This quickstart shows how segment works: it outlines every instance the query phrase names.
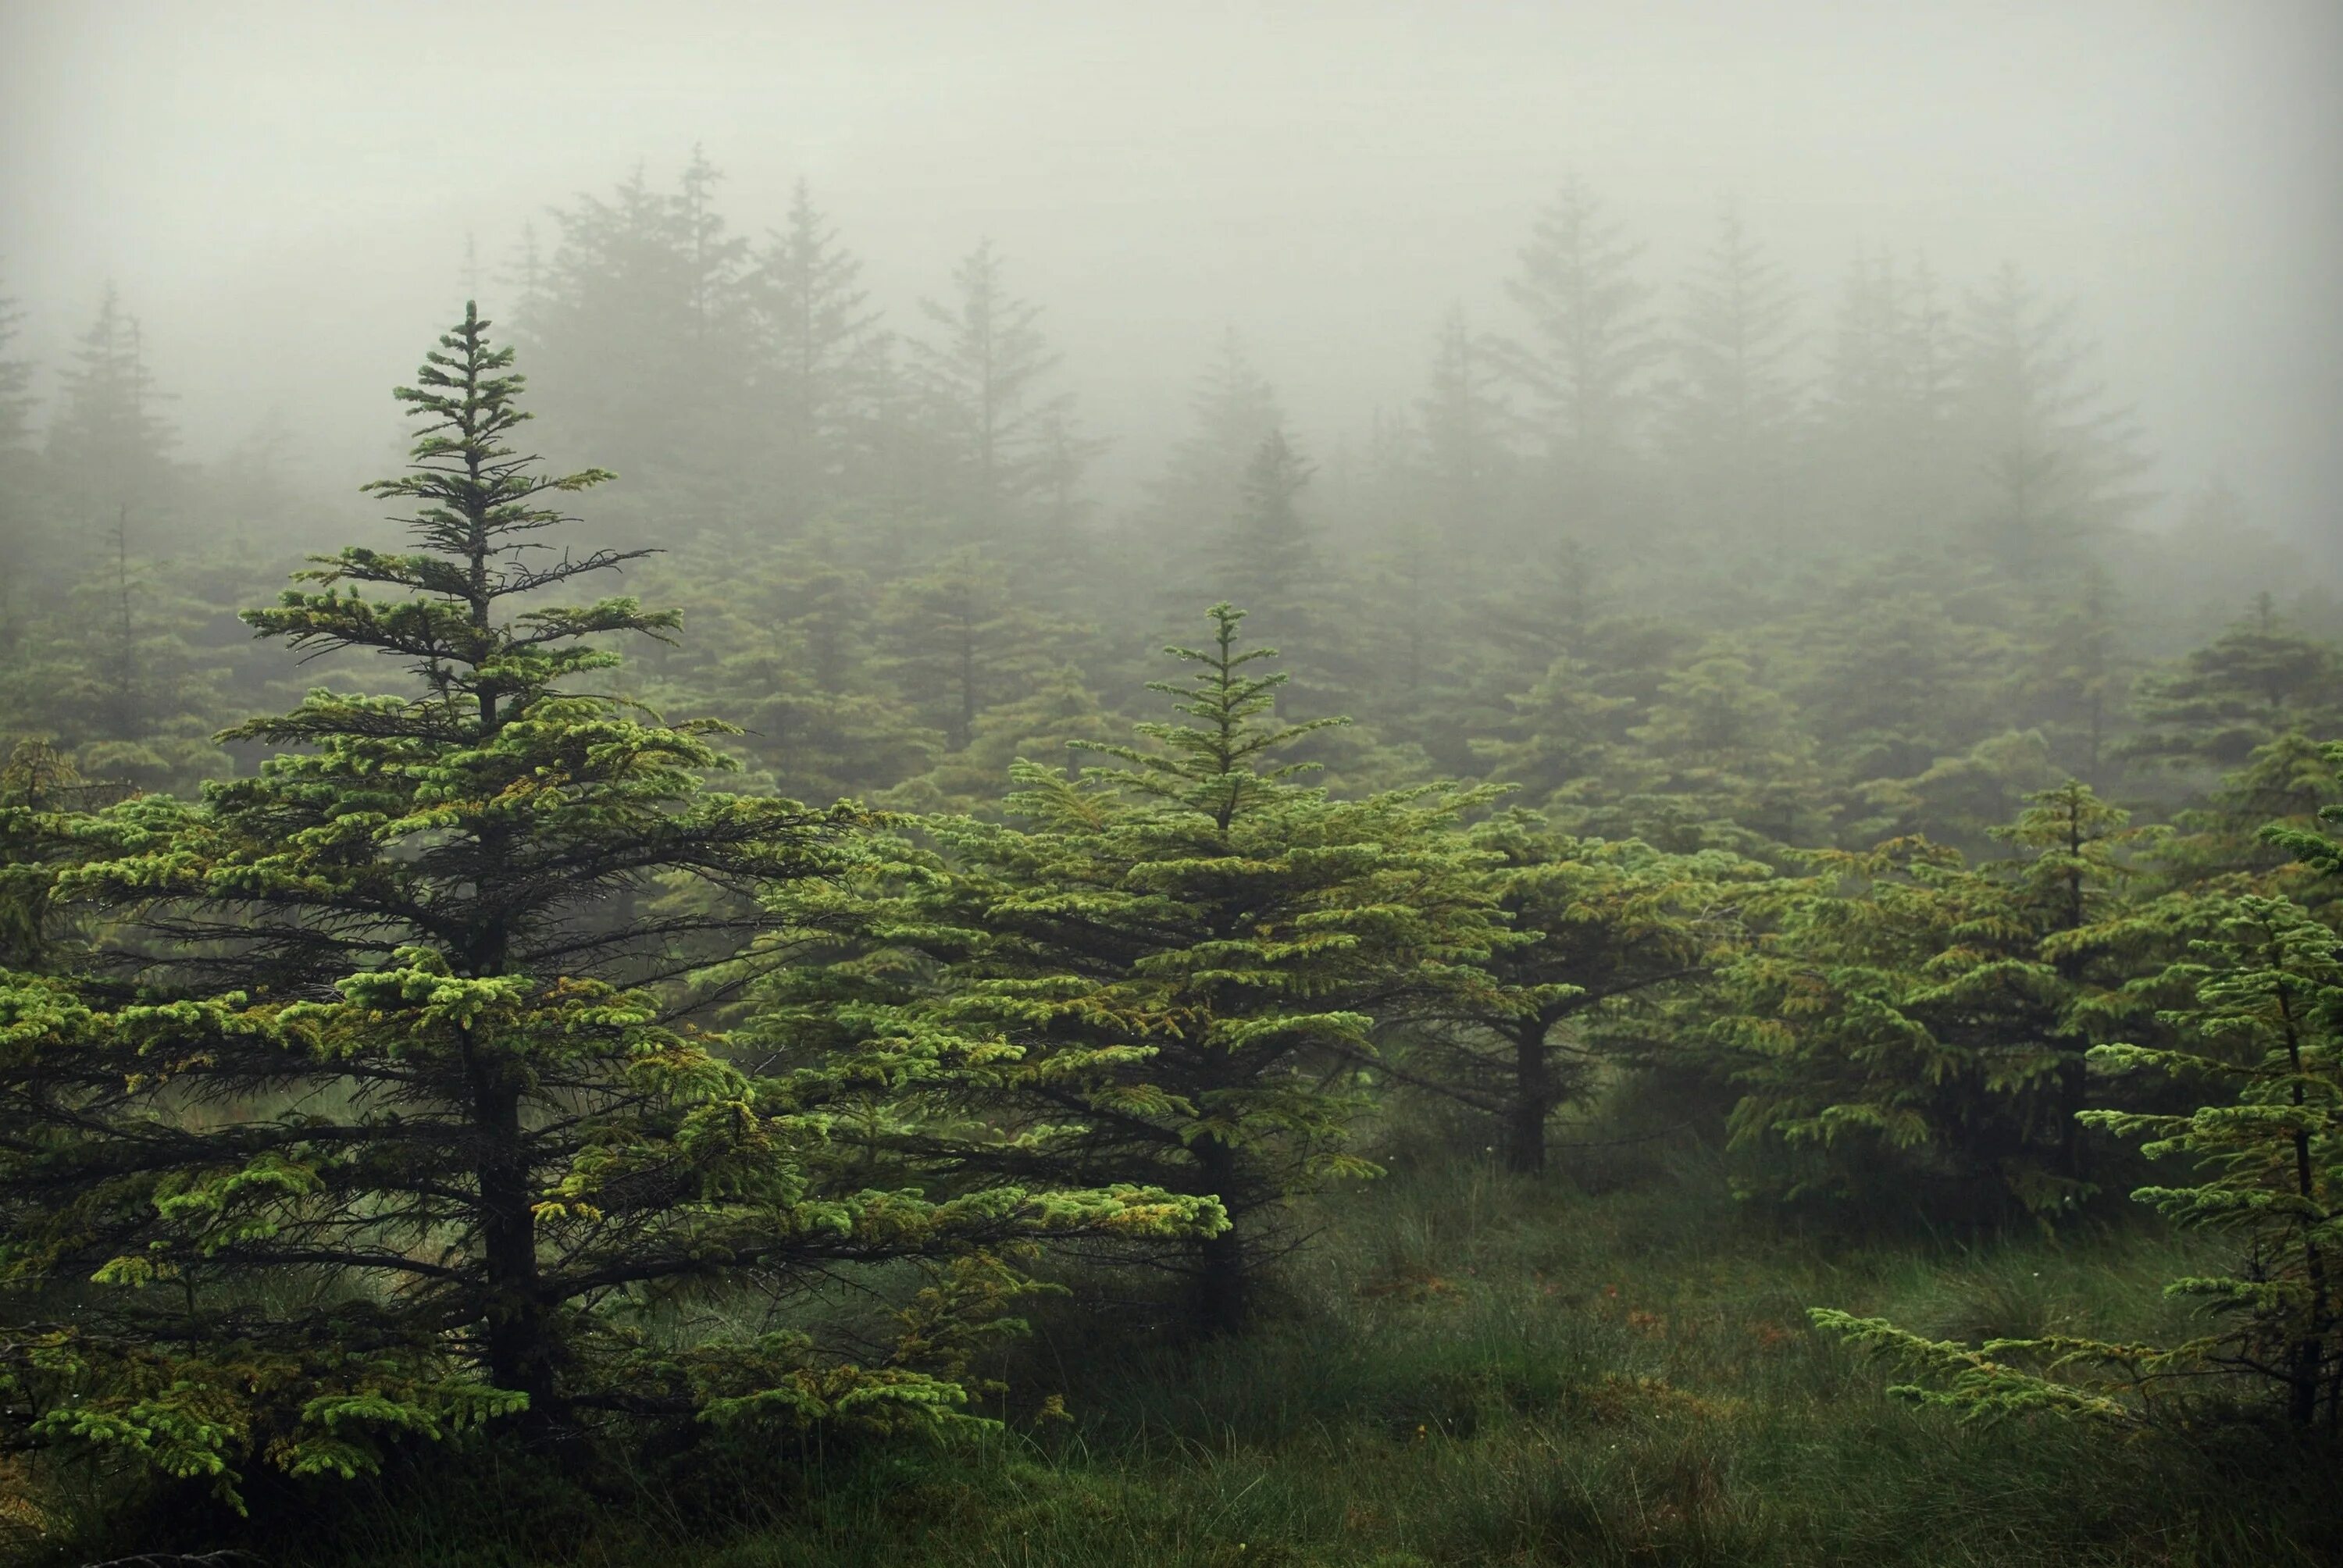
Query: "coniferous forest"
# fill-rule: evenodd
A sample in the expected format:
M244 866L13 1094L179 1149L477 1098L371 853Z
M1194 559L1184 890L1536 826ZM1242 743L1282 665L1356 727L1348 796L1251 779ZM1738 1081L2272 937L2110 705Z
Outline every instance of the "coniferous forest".
M2331 541L2257 525L2249 478L2176 474L2103 364L2108 341L2151 333L2015 263L1956 276L1893 238L1859 245L1813 290L1731 202L1687 254L1659 256L1602 182L1558 171L1475 296L1368 323L1417 367L1363 429L1297 418L1238 327L1194 341L1171 429L1097 422L1029 256L980 235L898 299L809 177L775 211L734 201L714 142L530 201L501 254L453 229L465 278L385 382L373 471L329 484L279 428L216 449L179 422L216 393L156 368L161 327L106 280L0 315L0 1554L29 1563L645 1564L2310 1563L2343 1560L2343 577Z

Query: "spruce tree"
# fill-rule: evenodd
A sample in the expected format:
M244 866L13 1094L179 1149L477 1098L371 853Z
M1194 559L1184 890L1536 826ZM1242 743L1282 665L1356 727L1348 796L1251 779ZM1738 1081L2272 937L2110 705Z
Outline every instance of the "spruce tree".
M2284 624L2268 595L2263 594L2252 615L2230 626L2220 637L2140 682L2134 707L2142 729L2118 749L2127 756L2178 767L2237 768L2257 749L2292 730L2323 739L2343 732L2343 654L2331 645L2299 634Z
M1816 1323L1903 1364L1915 1379L1894 1392L1975 1418L2044 1412L2136 1424L2166 1407L2187 1412L2238 1389L2267 1392L2298 1432L2343 1430L2343 955L2332 930L2287 899L2248 893L2228 903L2216 927L2163 977L2183 995L2163 1016L2171 1044L2103 1044L2091 1054L2107 1072L2149 1077L2196 1089L2204 1101L2189 1111L2091 1110L2082 1119L2117 1135L2144 1139L2143 1153L2180 1162L2175 1184L2144 1186L2132 1194L2178 1225L2236 1237L2240 1261L2227 1271L2174 1280L2167 1293L2204 1300L2215 1318L2204 1334L2177 1344L2115 1343L2072 1336L1993 1340L1977 1346L1926 1338L1883 1320L1815 1308ZM2316 829L2272 827L2269 836L2320 877L2343 879L2343 848ZM2343 746L2328 755L2343 767Z
M1167 457L1162 472L1151 482L1140 520L1148 534L1143 545L1150 572L1161 573L1161 553L1169 548L1187 558L1175 562L1173 586L1203 585L1212 568L1208 548L1244 510L1245 475L1270 437L1284 428L1287 421L1273 387L1252 365L1233 327L1223 332L1216 356L1200 377L1190 399L1191 424Z
M1974 869L1957 852L1920 840L1895 840L1869 851L1813 854L1814 879L1773 911L1780 931L1728 971L1724 1036L1739 1058L1744 1095L1732 1115L1735 1145L1754 1157L1750 1180L1792 1198L1809 1191L1868 1201L1887 1196L1954 1201L1987 1212L2006 1202L2045 1219L2070 1211L2090 1195L2092 1170L2076 1116L2095 1103L2086 1057L2092 1047L2150 1019L2173 949L2204 911L2192 900L2135 900L2133 854L2154 840L2077 781L2034 796L2016 821L1997 831L2019 855Z
M1462 305L1452 307L1441 321L1426 392L1416 406L1423 438L1423 457L1433 498L1433 523L1443 550L1463 556L1468 567L1497 543L1499 509L1506 479L1505 434L1512 416L1504 401L1496 357L1473 332Z
M1541 214L1508 290L1529 317L1529 336L1506 347L1505 364L1531 397L1538 435L1572 501L1598 500L1639 437L1650 395L1649 376L1664 356L1664 343L1647 310L1652 289L1634 275L1642 247L1628 241L1584 182L1573 177Z
M1737 214L1728 209L1720 221L1717 237L1691 280L1672 340L1674 377L1665 394L1662 441L1674 478L1694 513L1691 522L1703 534L1730 538L1755 527L1762 538L1738 541L1773 555L1783 544L1788 508L1786 465L1799 408L1787 362L1798 345L1794 329L1795 297L1780 269L1748 236Z
M46 456L82 531L93 533L127 519L151 540L162 509L172 498L171 449L177 438L157 407L163 399L146 360L143 329L109 283L91 327L81 337L71 367L64 375L57 413L46 434Z
M947 749L957 752L969 746L980 714L1019 692L1036 673L1049 665L1051 634L1037 614L1016 599L1006 571L971 548L953 552L926 573L900 580L888 588L876 609L874 629L881 668L893 681L902 701L943 735Z
M2134 514L2147 498L2134 486L2147 467L2128 411L2104 405L2099 387L2086 379L2091 355L2073 327L2073 307L2049 303L2010 265L1966 299L1956 371L1956 428L1987 479L1976 518L1987 549L2001 565L2035 583L2045 568L2071 568L2079 561L2082 544Z
M146 796L80 829L100 850L57 878L59 893L126 923L131 937L86 983L15 973L0 985L0 1239L12 1293L0 1392L12 1442L121 1451L231 1489L246 1463L346 1475L378 1463L387 1442L506 1421L551 1435L615 1413L797 1423L850 1412L916 1422L950 1409L960 1391L917 1362L968 1305L985 1317L1001 1292L944 1282L895 1352L857 1371L788 1332L688 1342L659 1339L648 1314L674 1292L795 1283L862 1262L961 1255L1055 1231L1171 1222L1195 1209L1130 1192L929 1200L852 1159L818 1109L819 1070L789 1083L750 1076L701 1025L699 974L742 955L766 922L757 894L850 865L860 814L706 792L700 776L724 765L708 722L673 724L577 684L617 662L608 638L669 635L678 618L620 597L563 607L546 594L644 555L640 550L554 551L562 499L612 477L599 469L548 474L515 447L521 379L471 307L398 396L418 422L409 470L368 490L410 504L407 549L347 547L249 623L300 650L374 650L406 664L417 684L403 696L314 692L297 709L233 733L288 749L193 804Z
M911 345L922 378L929 413L946 453L948 490L937 499L984 539L1021 533L1031 522L1033 506L1064 484L1066 465L1078 468L1094 453L1089 444L1065 437L1072 395L1045 391L1061 358L1040 327L1041 307L1010 294L1002 261L989 240L980 244L952 272L955 295L949 302L923 301L923 312L941 332L938 338Z
M1332 1178L1374 1173L1343 1144L1363 1103L1354 1070L1373 1060L1374 1016L1430 988L1462 982L1498 929L1476 853L1451 830L1457 812L1482 797L1440 788L1342 802L1296 782L1273 754L1331 720L1281 725L1271 715L1280 676L1259 671L1273 649L1240 647L1241 611L1216 606L1209 648L1169 649L1189 678L1151 686L1171 698L1183 721L1140 725L1143 745L1100 749L1121 766L1091 768L1070 781L1061 767L1020 763L1005 823L933 818L921 825L940 849L888 893L845 910L816 892L805 918L843 925L866 944L861 959L799 974L780 1025L825 1031L840 998L870 1009L869 1032L916 1040L937 1031L990 1060L998 1087L958 1099L964 1131L950 1153L969 1171L1004 1180L1140 1183L1219 1202L1230 1225L1169 1259L1189 1282L1188 1321L1205 1333L1232 1332L1247 1321L1287 1202Z
M1603 1037L1664 997L1687 991L1727 954L1739 937L1736 900L1745 884L1764 879L1765 868L1725 853L1671 855L1635 841L1584 840L1556 831L1536 812L1514 809L1471 831L1470 845L1494 859L1487 876L1509 929L1480 963L1482 983L1437 991L1406 1019L1405 1043L1392 1071L1404 1082L1483 1113L1496 1124L1503 1160L1511 1170L1533 1174L1545 1168L1548 1123L1555 1111L1589 1093L1597 1081Z
M784 226L771 236L747 281L760 333L757 396L772 436L769 463L786 524L801 528L818 509L837 500L847 482L857 424L870 416L879 377L874 357L885 351L878 317L860 282L861 261L840 245L837 232L814 206L805 181L797 184Z
M1222 530L1216 543L1215 584L1229 595L1259 600L1283 617L1321 574L1310 528L1304 521L1297 503L1313 471L1281 427L1265 436L1244 470L1239 510Z

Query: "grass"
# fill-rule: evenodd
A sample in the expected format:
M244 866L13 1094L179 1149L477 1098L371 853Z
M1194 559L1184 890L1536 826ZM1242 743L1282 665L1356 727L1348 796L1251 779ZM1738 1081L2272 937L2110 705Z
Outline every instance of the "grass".
M1857 1247L1785 1228L1731 1201L1696 1156L1601 1193L1564 1177L1524 1182L1472 1161L1417 1150L1391 1178L1334 1195L1315 1238L1289 1261L1273 1320L1242 1342L1182 1348L1118 1336L1071 1303L1046 1314L1019 1356L1025 1401L1062 1391L1072 1422L1011 1421L974 1440L810 1450L793 1458L722 1453L598 1503L538 1492L530 1476L473 1467L422 1493L362 1506L357 1523L264 1547L271 1563L732 1568L1414 1568L1433 1564L2273 1564L2339 1561L2332 1455L2288 1458L2248 1433L2213 1447L2046 1424L1966 1427L1886 1397L1883 1371L1807 1329L1806 1306L1841 1305L1948 1337L2073 1330L2171 1334L2184 1325L2158 1287L2203 1254L2154 1231Z

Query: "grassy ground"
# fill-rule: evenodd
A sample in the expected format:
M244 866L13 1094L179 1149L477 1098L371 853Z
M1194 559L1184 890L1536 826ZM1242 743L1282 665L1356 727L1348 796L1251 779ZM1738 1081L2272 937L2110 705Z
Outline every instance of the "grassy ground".
M2251 1435L2211 1447L2039 1425L1966 1428L1887 1398L1881 1372L1806 1328L1807 1305L1844 1305L1942 1335L2177 1330L2157 1287L2191 1261L2174 1241L2141 1233L1849 1247L1785 1231L1723 1197L1715 1171L1677 1168L1600 1194L1566 1177L1523 1183L1469 1161L1423 1156L1328 1204L1322 1233L1291 1262L1276 1322L1241 1342L1183 1350L1111 1339L1095 1318L1057 1313L1026 1347L1025 1384L1061 1388L1075 1418L960 1442L813 1453L788 1465L737 1457L702 1490L740 1497L731 1529L673 1526L695 1503L668 1479L583 1513L531 1508L488 1473L271 1555L271 1562L809 1568L890 1564L1373 1567L1474 1563L2267 1564L2339 1561L2334 1458L2285 1461Z

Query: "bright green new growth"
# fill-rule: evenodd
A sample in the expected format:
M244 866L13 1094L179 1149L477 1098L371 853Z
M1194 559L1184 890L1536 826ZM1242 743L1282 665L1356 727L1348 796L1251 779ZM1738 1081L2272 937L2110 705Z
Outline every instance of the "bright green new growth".
M108 983L0 974L0 1271L23 1311L0 1351L0 1403L12 1442L126 1450L167 1473L234 1483L246 1464L348 1475L376 1465L387 1444L508 1419L564 1440L608 1419L932 1422L964 1401L958 1371L1023 1285L998 1260L1043 1235L1179 1229L1194 1208L1137 1189L1040 1194L1004 1185L930 1201L906 1178L877 1185L821 1105L822 1073L782 1082L749 1073L698 1023L695 977L740 958L767 926L759 891L851 868L862 814L705 792L700 776L727 765L704 723L679 725L561 683L616 660L593 638L672 630L678 618L622 598L515 609L511 604L643 552L536 555L562 518L541 502L608 479L599 469L548 477L510 446L522 382L471 308L399 395L421 421L410 472L368 488L413 501L410 553L347 548L250 623L304 649L370 648L406 660L424 689L407 697L313 693L295 712L244 725L236 737L298 747L195 803L140 798L79 829L85 859L55 875L55 894L121 922ZM686 1341L653 1332L660 1303L680 1293L791 1287L898 1259L948 1265L903 1319L900 1343L857 1365L791 1334Z
M945 1097L960 1121L948 1151L971 1181L1130 1182L1161 1188L1226 1213L1227 1223L1182 1248L1194 1326L1225 1333L1244 1322L1282 1203L1329 1179L1375 1173L1344 1148L1380 1010L1426 989L1458 983L1500 930L1476 852L1452 831L1456 812L1483 797L1441 787L1342 802L1291 780L1298 768L1267 759L1277 747L1329 721L1283 726L1270 717L1281 676L1251 672L1272 650L1238 648L1241 612L1222 605L1211 648L1166 650L1193 671L1189 681L1154 683L1192 722L1140 725L1152 747L1097 747L1127 766L1090 769L1073 781L1050 767L1020 763L1003 825L948 817L921 824L941 849L844 908L816 896L796 900L798 920L853 933L862 956L790 977L768 1025L799 1049L837 1049L837 1028L912 1052L947 1048L989 1062L990 1080Z
M2075 782L2033 795L2016 823L1995 833L2022 851L2016 859L1970 868L1956 851L1921 840L1896 840L1866 852L1816 852L1813 879L1785 890L1777 931L1725 975L1731 1007L1718 1026L1745 1091L1731 1118L1734 1146L1757 1158L1758 1178L1790 1198L1813 1191L1851 1197L1897 1187L1986 1210L2010 1203L2044 1219L2072 1209L2091 1192L2088 1154L2075 1117L2093 1101L2087 1055L2093 1043L2148 1020L2175 934L2202 914L2189 900L2130 902L2119 895L2133 875L2126 852L2147 839L2084 785Z
M2215 930L2163 977L2191 1001L2160 1016L2182 1043L2174 1046L2099 1045L2090 1058L2110 1072L2152 1074L2207 1091L2207 1101L2187 1113L2100 1110L2081 1111L2079 1121L2140 1140L2148 1157L2185 1161L2189 1181L2139 1188L2133 1195L2183 1227L2218 1229L2237 1236L2242 1258L2234 1271L2173 1281L2169 1293L2207 1299L2217 1322L2207 1334L2174 1346L2117 1345L2071 1337L1994 1341L1976 1349L1914 1335L1885 1322L1817 1308L1815 1322L1906 1362L1919 1380L1899 1392L1977 1417L2047 1411L2129 1421L2147 1415L2172 1387L2191 1388L2224 1376L2275 1389L2288 1419L2299 1427L2343 1425L2343 946L2333 930L2286 899L2249 894L2233 900ZM2270 838L2331 878L2343 869L2337 840L2301 829L2274 828ZM2329 747L2329 760L2343 765L2343 747Z

